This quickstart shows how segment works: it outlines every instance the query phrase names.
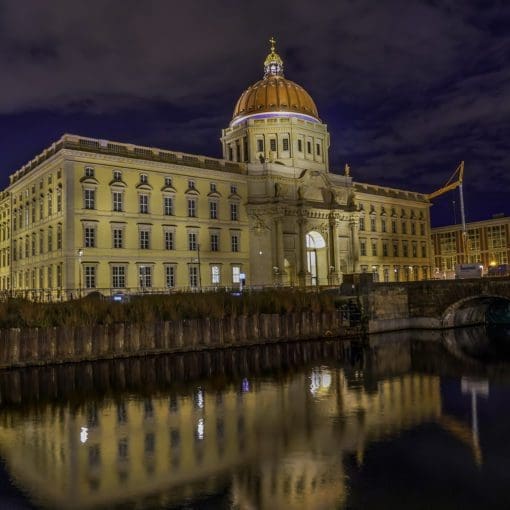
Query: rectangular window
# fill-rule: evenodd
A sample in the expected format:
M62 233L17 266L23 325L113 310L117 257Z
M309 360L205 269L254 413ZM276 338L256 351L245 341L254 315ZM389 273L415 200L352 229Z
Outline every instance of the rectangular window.
M307 152L308 154L312 154L312 145L311 141L307 141Z
M239 234L236 233L231 235L231 251L234 252L239 252Z
M62 265L60 264L56 266L57 272L57 287L60 288L62 287ZM35 287L35 271L32 271L32 277L33 287Z
M302 140L300 139L298 139L298 152L303 152Z
M219 251L219 234L215 233L212 233L210 237L211 250L212 252L216 252Z
M169 288L174 288L175 286L175 266L171 266L167 265L166 267L165 265L165 277L166 287Z
M193 180L188 180L188 189L195 189L195 181Z
M235 283L240 283L240 275L241 273L240 266L232 266L232 282Z
M289 139L287 138L283 138L282 143L283 152L284 151L288 151L289 149Z
M382 218L381 221L381 230L382 232L386 232L386 219Z
M238 189L236 184L231 184L230 187L230 193L233 194L237 194Z
M230 206L230 211L231 221L236 221L239 219L238 216L238 204L236 203L231 203Z
M198 274L198 267L196 266L189 266L189 284L191 288L197 288L198 286L199 281Z
M420 226L420 235L423 236L425 235L425 224L421 223Z
M276 139L272 138L270 140L270 149L272 152L276 152L277 148L276 143Z
M371 231L374 232L376 231L376 218L372 216L370 219L370 223Z
M360 256L366 256L366 241L364 240L360 240Z
M264 141L261 139L257 139L257 151L260 152L264 152Z
M112 287L116 289L121 288L125 288L126 286L126 281L125 266L112 266Z
M402 234L407 234L407 224L404 220L402 223Z
M42 220L44 217L44 203L42 198L40 198L39 201L39 220ZM14 220L14 229L16 229L15 224L15 217Z
M139 197L139 212L143 214L148 214L149 212L149 196L146 194L140 194Z
M371 245L372 251L372 256L377 256L377 243L376 241L372 241Z
M316 146L316 153L319 157L321 154L321 147L319 143L317 143Z
M412 246L412 257L416 258L417 256L417 247L416 243L413 243Z
M170 176L166 176L165 179L165 187L172 187L172 177Z
M85 209L95 209L95 190L91 189L85 189L84 192L84 205ZM48 210L48 214L52 214L49 212Z
M360 216L359 219L359 229L360 231L364 231L365 229L365 218L362 216Z
M171 197L165 196L164 199L164 215L170 216L173 215L173 198Z
M96 231L95 227L85 227L84 232L84 246L88 248L92 248L96 247Z
M139 233L139 248L142 249L150 249L150 232L147 230L140 230Z
M216 265L212 265L214 266L211 266L211 282L213 285L218 284L220 284L220 267Z
M197 249L197 234L194 232L189 232L188 235L188 250L191 251L196 251Z
M174 232L170 231L165 231L164 235L165 245L165 249L168 250L173 250L175 249L174 244Z
M113 202L113 211L120 212L124 211L123 210L123 192L119 192L115 191L117 192L113 192L112 196Z
M152 286L152 270L151 266L145 266L141 265L140 267L139 265L139 284L142 289L149 288L153 287Z
M52 267L50 264L47 269L47 283L49 288L53 288L53 280ZM21 272L20 274L20 287L21 285Z
M117 182L121 181L122 179L122 172L119 170L114 170L113 173L113 180Z
M416 226L414 222L411 222L411 235L415 235L416 233Z
M48 245L48 252L54 251L53 250L53 228L49 226L48 231L47 243ZM27 255L28 257L28 252Z
M62 193L59 189L57 192L57 212L62 212ZM33 221L35 221L35 213L33 210L32 214L33 218Z
M85 265L83 268L84 272L84 284L86 289L91 289L96 288L96 267L94 266Z
M217 202L213 201L212 200L209 204L210 219L217 219Z
M213 193L217 191L216 183L212 183L211 181L210 186L210 192Z
M114 228L113 231L113 248L123 248L123 233L124 233L122 228Z
M36 237L35 233L32 233L31 238L31 255L34 256L36 255Z
M196 217L196 199L192 198L194 199L188 199L188 217Z
M63 226L59 225L57 227L57 248L58 250L62 249L62 227ZM33 235L33 239L34 251L35 249L35 232Z
M399 256L398 243L399 242L395 241L393 243L393 257L397 257Z
M403 257L407 257L409 256L408 251L408 246L407 242L403 242Z
M396 220L392 220L391 222L392 226L392 233L396 234L397 232L397 224Z
M424 258L428 257L427 256L427 252L426 245L424 244L422 244L421 249L421 256Z
M93 178L94 176L94 168L90 167L85 167L85 177L89 178Z
M44 231L42 230L40 230L39 235L39 252L40 254L44 253Z
M140 173L140 183L143 184L148 184L148 178L147 174L142 173L141 175Z

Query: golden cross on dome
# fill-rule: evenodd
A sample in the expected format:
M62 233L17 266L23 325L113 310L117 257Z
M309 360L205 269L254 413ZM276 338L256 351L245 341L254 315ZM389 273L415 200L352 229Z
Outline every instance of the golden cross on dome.
M269 40L269 41L271 44L271 52L274 53L275 49L275 45L276 41L274 37L272 36Z

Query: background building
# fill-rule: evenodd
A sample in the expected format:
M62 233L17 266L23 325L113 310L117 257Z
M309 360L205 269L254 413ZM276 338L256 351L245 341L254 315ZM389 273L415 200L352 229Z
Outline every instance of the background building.
M0 197L0 288L38 299L69 298L96 290L106 293L133 291L140 292L239 286L244 281L248 286L285 285L338 285L344 273L372 271L378 280L397 281L427 278L431 273L429 200L422 194L353 182L347 164L342 175L329 171L329 134L309 93L283 76L283 62L272 44L271 50L264 63L264 77L241 94L228 127L221 134L224 160L71 135L66 135L10 177L10 185Z
M496 267L503 264L508 264L510 252L510 217L501 215L494 215L492 219L467 224L467 244L465 248L462 238L462 225L451 225L432 229L432 237L434 253L435 275L441 277L448 277L454 269L456 264L465 263L482 263L485 273L491 267Z

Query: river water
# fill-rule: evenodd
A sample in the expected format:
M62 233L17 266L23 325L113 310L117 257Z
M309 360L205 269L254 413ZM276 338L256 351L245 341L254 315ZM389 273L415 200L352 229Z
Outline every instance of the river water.
M255 510L409 508L510 508L510 351L509 330L472 328L442 334L409 332L371 337L368 343L331 341L285 344L243 349L0 372L0 508L5 509L161 509L165 508Z

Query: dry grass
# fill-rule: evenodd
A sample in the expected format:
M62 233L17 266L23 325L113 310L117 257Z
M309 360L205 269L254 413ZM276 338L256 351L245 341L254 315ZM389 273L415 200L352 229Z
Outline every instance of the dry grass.
M18 327L87 326L95 324L128 323L141 323L159 320L173 320L205 317L222 318L227 316L252 315L263 313L273 313L282 314L306 311L331 311L335 309L335 300L333 296L314 292L309 292L292 289L273 289L246 293L237 296L227 292L203 293L178 293L167 295L153 295L134 297L128 302L118 303L107 300L88 298L60 303L35 303L20 299L13 299L0 303L0 328Z

